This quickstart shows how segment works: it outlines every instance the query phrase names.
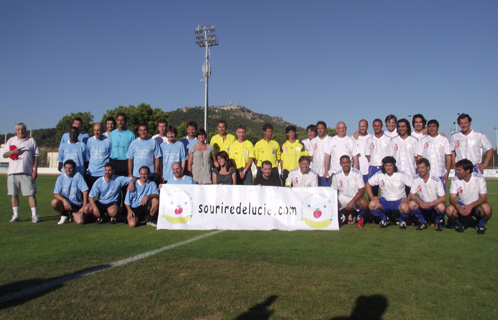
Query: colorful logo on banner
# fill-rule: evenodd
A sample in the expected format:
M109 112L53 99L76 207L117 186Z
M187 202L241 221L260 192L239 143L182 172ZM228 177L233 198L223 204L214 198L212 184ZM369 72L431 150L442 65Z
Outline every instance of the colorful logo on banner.
M167 192L167 199L173 199L160 204L163 213L162 217L174 224L183 224L187 223L191 220L193 209L192 205L193 203L190 195L186 192L178 190L171 190L165 188L162 192Z
M332 204L324 194L314 194L307 197L303 200L302 205L301 220L309 226L313 228L325 228L332 223Z

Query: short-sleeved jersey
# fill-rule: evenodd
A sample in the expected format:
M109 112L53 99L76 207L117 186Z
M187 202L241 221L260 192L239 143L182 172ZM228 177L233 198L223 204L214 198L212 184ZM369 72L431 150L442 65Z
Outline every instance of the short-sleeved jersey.
M343 195L351 198L357 195L359 189L366 187L363 180L363 174L358 170L352 167L347 177L342 169L333 176L332 182L331 186L337 189L340 195Z
M354 139L348 136L342 137L342 138L337 135L330 140L330 147L326 153L330 154L330 162L329 166L328 171L330 175L334 174L342 169L340 165L340 158L344 155L349 156L351 161L353 161L353 157L359 154L357 148L356 143Z
M156 142L160 145L168 140L168 138L166 136L162 137L158 135L160 134L155 134L157 135L152 136L152 139L156 140Z
M234 160L237 169L244 169L249 161L250 158L255 158L254 151L254 147L252 143L248 140L246 140L241 143L236 139L228 148L228 153L230 159Z
M405 188L406 186L411 187L413 183L411 176L401 171L395 172L390 176L380 171L369 178L368 183L372 186L379 186L381 190L382 197L389 201L396 201L406 197Z
M379 138L374 135L368 139L366 144L365 155L370 157L370 166L381 166L383 158L390 155L390 142L391 138L390 138L384 134Z
M73 160L76 164L76 172L79 172L84 178L86 170L84 164L89 161L89 154L87 145L81 142L72 143L68 141L60 147L58 152L57 161L63 163L69 160Z
M364 136L360 135L357 140L354 140L356 144L357 149L359 158L359 168L360 172L364 175L367 175L369 170L369 162L367 158L366 157L366 151L367 141L371 136L372 138L372 134L368 134Z
M188 151L190 148L198 143L198 141L197 137L193 139L189 139L187 135L186 137L185 137L181 139L181 143L183 144L185 148L186 154L188 154Z
M272 164L272 168L277 168L278 164L281 159L280 145L276 141L272 140L268 141L261 139L256 144L254 148L254 155L257 162L257 167L262 167L262 162L266 161L270 161Z
M120 197L121 188L130 183L132 177L127 177L114 175L111 181L106 181L104 177L97 179L93 185L89 195L91 198L99 197L98 201L104 204L119 203L121 198Z
M418 140L414 137L408 136L405 140L398 136L390 140L390 155L396 159L396 165L400 171L406 172L412 176L416 175L416 158L417 154Z
M395 128L393 132L389 132L386 128L386 130L384 130L384 135L392 139L393 138L397 137L398 135L397 129Z
M54 189L54 194L57 193L64 197L71 205L82 206L83 202L82 195L83 192L88 190L88 187L82 175L76 172L73 177L69 177L64 173L56 179L56 183Z
M139 169L143 166L149 167L150 171L150 176L154 175L155 169L155 158L161 157L161 150L157 142L153 139L142 140L139 138L133 140L128 149L127 155L128 159L133 159L133 176L139 178Z
M181 178L183 179L178 179L178 180L174 177L168 180L168 184L182 185L183 184L196 184L192 178L189 176L185 175Z
M78 141L83 143L86 144L88 139L90 138L89 134L87 133L81 132L78 137ZM70 141L70 137L69 132L65 133L64 133L61 139L59 146L59 148L64 144Z
M159 194L158 189L156 185L153 181L147 180L146 184L142 185L138 179L134 185L134 192L127 191L125 198L124 203L131 206L132 208L136 208L140 206L141 201L145 196L153 194Z
M419 140L417 151L417 155L427 159L430 163L430 173L438 177L443 177L446 173L446 156L451 154L450 146L449 141L446 137L438 134L435 138L428 135Z
M330 149L330 140L333 138L327 135L322 139L317 136L311 140L311 146L308 151L310 156L313 156L313 169L320 177L324 176L325 172L325 157L327 153L330 154L329 147Z
M308 152L300 141L296 140L294 143L287 141L281 146L281 153L282 169L285 170L290 171L300 166L298 161L301 156L308 156Z
M299 167L290 171L288 176L285 182L285 186L302 187L318 187L318 176L314 170L310 168L306 174L302 174Z
M425 202L431 202L436 200L440 197L445 195L445 190L442 182L439 176L434 175L430 174L429 178L426 183L423 178L418 175L414 176L413 183L411 187L410 193L417 195L418 198Z
M177 141L174 143L170 143L167 141L160 145L161 152L162 156L163 168L163 179L166 181L173 179L172 164L176 162L186 161L188 159L188 155L186 154L184 145L181 142Z
M304 146L306 151L310 152L309 151L310 147L311 149L311 140L308 138L305 139L300 141Z
M457 162L463 159L467 159L471 161L474 165L480 164L482 160L482 156L481 147L484 152L486 152L491 149L492 149L492 145L488 139L485 135L476 131L472 130L468 135L458 132L452 135L450 139L450 145L451 151L456 153L455 162Z
M217 134L211 138L210 145L214 147L216 151L217 150L215 146L217 144L219 147L219 151L227 151L228 147L237 139L231 134L227 134L224 140L219 134Z
M127 160L127 155L128 149L132 141L134 141L136 138L134 133L127 129L123 131L118 131L120 130L116 129L111 132L110 138L111 138L112 149L111 158L117 160Z
M411 136L415 137L417 140L421 140L423 138L427 136L427 134L424 135L423 133L418 133L414 131L412 131L411 134Z
M11 156L7 173L8 175L15 174L26 174L31 175L33 171L34 161L35 157L39 157L39 150L36 142L33 138L26 136L23 140L19 140L16 135L13 137L9 138L7 142L4 147L2 154L9 152L14 149L19 148L20 150L19 154Z
M104 136L102 140L96 139L94 135L93 137L89 138L87 142L87 146L89 151L90 160L89 158L88 175L95 177L100 177L104 175L104 168L105 164L109 162L110 156L112 151L110 138Z
M452 180L450 190L450 194L457 194L457 200L465 205L467 205L476 201L479 200L480 195L487 194L487 188L485 178L479 173L473 172L469 182L464 182L466 181L455 176Z

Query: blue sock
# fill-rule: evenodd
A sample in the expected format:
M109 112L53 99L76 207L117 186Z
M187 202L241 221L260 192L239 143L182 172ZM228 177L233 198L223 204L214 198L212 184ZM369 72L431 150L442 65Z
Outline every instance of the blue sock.
M411 210L411 214L419 219L422 224L425 224L426 222L426 220L422 213L420 209L418 209L420 208L416 209L412 211Z
M487 222L488 221L483 220L485 219L480 218L480 220L478 222L478 226L482 228L482 227L486 227L485 226Z
M436 223L443 223L444 225L444 220L445 212L441 213L436 210L435 212L436 214Z
M401 212L399 212L399 221L402 222L406 222L406 218L407 219L409 218L409 214L405 214Z
M373 216L377 216L381 218L382 222L383 221L387 220L387 218L383 211L381 209L378 209L371 211L371 213Z
M463 216L459 216L455 221L457 224L457 225L461 226L464 225L464 218Z
M359 209L359 213L358 218L363 218L364 212L365 214L366 209L360 208Z

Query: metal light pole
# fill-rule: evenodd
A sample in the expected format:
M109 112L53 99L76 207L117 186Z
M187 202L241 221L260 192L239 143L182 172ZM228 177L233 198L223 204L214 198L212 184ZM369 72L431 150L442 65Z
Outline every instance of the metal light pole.
M205 55L205 63L203 64L202 71L204 78L202 81L205 85L205 99L204 122L204 128L206 132L206 143L209 139L208 126L208 80L211 74L211 66L209 65L209 61L210 55L209 46L218 46L218 41L215 34L215 26L208 25L205 27L199 25L195 30L196 38L196 45L206 48Z

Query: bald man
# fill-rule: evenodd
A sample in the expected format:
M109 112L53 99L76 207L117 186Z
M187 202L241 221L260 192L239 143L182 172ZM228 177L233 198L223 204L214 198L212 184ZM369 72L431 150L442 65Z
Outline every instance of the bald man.
M336 130L338 134L331 139L328 147L325 151L326 154L325 159L325 168L329 170L325 173L325 177L330 180L329 183L330 185L332 177L335 173L339 172L342 168L340 164L340 158L345 155L349 156L351 160L354 164L354 168L359 170L359 164L358 157L359 153L357 149L356 143L353 138L346 135L347 129L345 122L338 122L336 126Z
M85 178L87 185L90 190L97 179L104 176L104 168L105 164L109 162L110 157L112 149L111 144L111 139L103 135L103 127L101 123L95 123L93 126L94 136L87 140L87 145L89 152L90 157L89 162L87 174Z

